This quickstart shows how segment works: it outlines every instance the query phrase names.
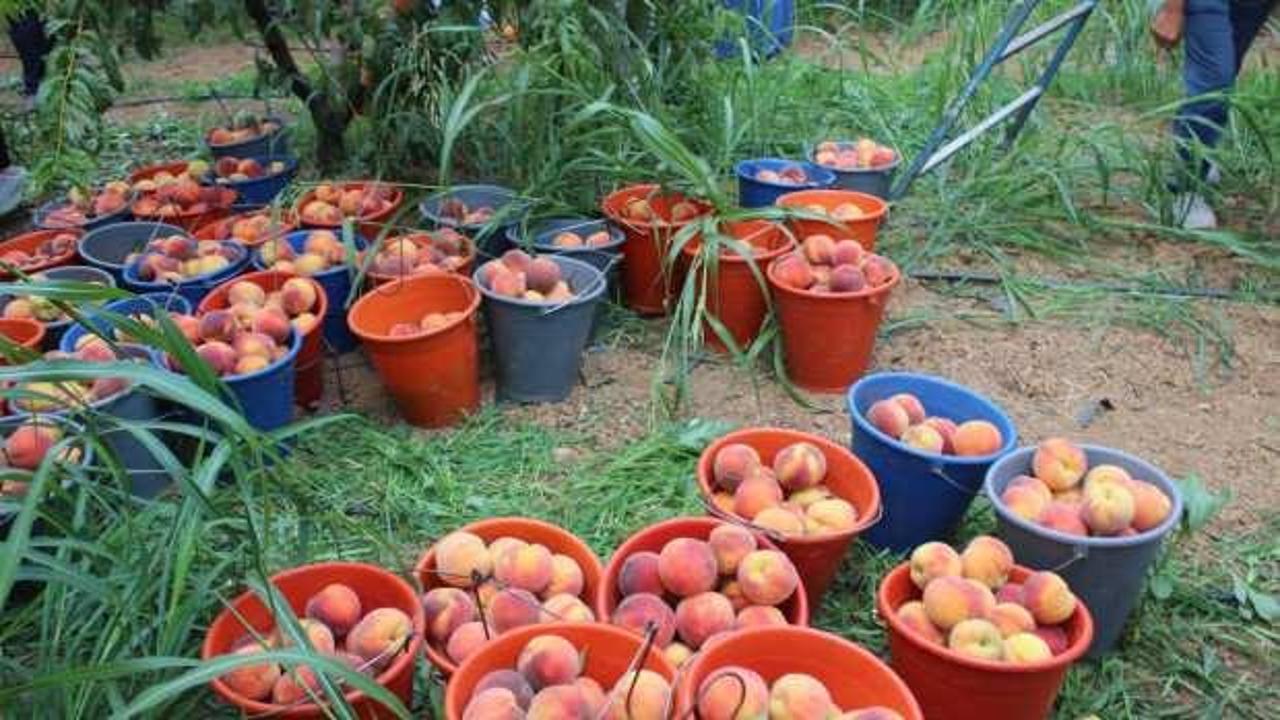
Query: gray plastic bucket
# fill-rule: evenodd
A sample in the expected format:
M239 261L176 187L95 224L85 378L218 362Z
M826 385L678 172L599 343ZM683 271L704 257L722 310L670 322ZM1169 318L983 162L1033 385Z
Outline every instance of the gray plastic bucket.
M81 257L88 264L110 273L119 284L122 280L126 258L132 253L141 252L151 239L176 235L191 237L190 233L175 225L153 222L122 222L109 225L90 231L80 238L78 250Z
M833 189L843 189L861 192L875 196L881 199L888 200L896 172L901 163L902 157L901 153L895 149L896 158L892 164L875 168L846 170L824 165L818 165L835 173L836 179ZM816 149L809 152L809 160L816 163L815 157Z
M621 305L623 301L619 272L623 261L622 246L626 239L621 229L609 224L606 220L576 217L547 218L528 224L511 225L507 231L507 241L513 247L519 247L545 254L562 255L586 262L604 273L607 285L606 295L612 302ZM571 231L585 237L600 231L607 231L611 239L610 244L594 247L568 248L559 247L553 244L554 238L564 231ZM606 308L603 303L598 306L591 334L592 341L597 339L602 329Z
M511 189L499 186L478 184L474 185L456 185L427 197L419 205L419 213L433 228L451 227L471 238L477 249L478 256L477 263L500 256L513 246L509 244L507 230L523 222L529 203ZM470 208L488 205L494 210L494 220L481 224L461 224L440 214L441 208L446 200L457 198Z
M1183 499L1177 486L1159 468L1130 454L1099 446L1081 445L1090 467L1100 464L1112 464L1125 469L1134 478L1155 484L1172 500L1172 507L1168 518L1159 526L1141 534L1125 537L1080 537L1066 534L1038 525L1013 514L999 498L1013 477L1030 473L1034 448L1022 448L1000 459L989 469L985 483L985 491L996 512L999 536L1010 546L1018 563L1032 568L1053 570L1063 577L1094 616L1095 635L1087 657L1097 658L1109 652L1120 638L1128 618L1143 590L1147 573L1155 560L1165 537L1178 525L1183 512Z
M484 297L484 311L495 360L498 399L520 402L558 402L567 398L578 379L583 355L598 305L606 286L602 272L587 263L563 256L547 255L561 267L562 276L577 295L566 303L537 303L494 294L481 278L482 273L477 269L474 280Z

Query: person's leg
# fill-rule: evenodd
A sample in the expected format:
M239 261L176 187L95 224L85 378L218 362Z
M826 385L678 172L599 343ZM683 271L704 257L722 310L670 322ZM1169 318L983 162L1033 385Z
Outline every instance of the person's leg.
M9 19L9 33L12 43L19 54L23 68L24 94L28 96L35 96L45 71L45 56L50 48L42 18L33 10Z
M1238 76L1247 52L1265 24L1270 13L1277 5L1280 0L1235 0L1230 6L1230 15L1233 32L1233 40L1235 55L1235 69Z
M1228 117L1228 104L1225 97L1202 97L1229 91L1235 80L1236 60L1233 29L1227 0L1187 0L1184 46L1185 54L1183 71L1186 99L1179 111L1174 127L1185 172L1190 176L1181 180L1182 189L1203 179L1207 168L1196 146L1210 148L1216 145Z

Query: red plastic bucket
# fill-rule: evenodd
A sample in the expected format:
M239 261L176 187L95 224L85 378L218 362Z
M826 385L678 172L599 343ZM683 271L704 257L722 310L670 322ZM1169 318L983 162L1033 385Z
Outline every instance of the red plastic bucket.
M11 343L27 348L38 353L45 334L45 327L43 323L30 318L0 318L0 334ZM0 353L0 366L9 364L4 355Z
M476 535L487 543L504 536L544 545L553 553L566 555L574 560L583 572L583 590L580 596L584 603L591 607L602 584L603 570L600 560L585 542L563 528L541 520L522 517L487 518L457 529ZM434 543L420 558L415 566L415 573L424 591L446 585L435 572L436 564ZM447 677L455 673L459 667L445 653L428 642L424 648L429 661Z
M834 495L851 503L858 513L856 525L848 531L784 539L761 529L792 561L803 579L810 607L820 607L822 598L836 574L849 546L860 533L876 523L882 517L879 488L875 477L865 464L847 449L820 436L787 429L767 427L743 429L726 435L713 442L702 454L697 465L697 481L709 508L715 507L710 501L713 490L713 465L716 454L726 445L741 443L756 449L764 465L770 466L778 452L793 443L808 442L818 447L826 458L827 474L823 482ZM733 522L750 525L746 520L734 517Z
M827 687L836 705L845 712L872 706L881 706L895 711L906 720L922 720L925 716L907 684L875 655L858 645L831 634L810 628L777 626L751 628L736 632L708 645L692 659L677 688L677 718L693 718L700 686L714 671L727 666L743 667L759 674L770 685L781 676L790 673L803 673L813 676Z
M878 230L889 208L885 201L872 195L848 190L835 190L817 189L793 192L781 196L777 201L778 206L791 209L804 209L810 206L821 206L827 213L840 204L851 203L859 207L864 214L861 218L844 221L803 218L791 218L789 221L799 241L812 234L826 234L836 240L849 239L856 240L869 252L874 250Z
M640 184L622 188L605 197L602 202L602 213L614 224L624 230L622 277L628 307L639 314L650 315L662 315L667 312L672 288L670 273L667 267L667 257L672 239L685 227L698 218L709 213L712 207L702 201L687 197L677 192L664 192L657 184ZM644 221L631 219L625 212L628 202L645 198L658 218L669 217L672 206L682 201L693 203L699 212L695 218L678 222L662 221Z
M584 661L583 676L595 680L607 694L628 670L642 650L642 639L622 629L603 624L551 623L522 627L508 632L488 643L462 664L447 684L445 698L445 720L462 720L465 708L479 682L492 671L515 668L519 654L532 638L542 635L554 635L564 638L582 651ZM656 672L670 683L674 682L676 671L658 649L651 647L639 668Z
M909 564L904 562L889 572L881 582L877 596L877 609L887 628L892 667L906 681L930 720L987 720L994 718L1013 720L1039 720L1050 716L1056 698L1072 663L1085 653L1093 639L1093 620L1083 601L1077 601L1075 614L1063 625L1069 644L1065 651L1040 663L1012 664L967 657L924 639L908 628L897 616L897 609L908 601L920 599L921 593L911 580ZM1022 583L1033 571L1016 565L1009 576L1011 582Z
M325 360L323 341L323 320L328 307L328 299L323 287L312 278L305 278L316 291L317 302L313 312L317 319L313 327L304 334L295 367L295 402L302 407L312 407L319 402L323 393ZM197 309L200 314L229 307L228 296L231 286L240 281L250 282L270 292L280 289L286 281L297 276L275 270L264 270L235 277L213 289L201 302Z
M770 266L767 276L772 291L782 339L785 365L789 379L798 386L814 392L831 394L844 393L852 383L864 374L869 364L877 333L891 292L902 278L895 264L889 283L854 293L822 293L790 287L776 277L775 264Z
M343 191L362 190L368 185L376 185L388 191L389 206L381 211L358 217L357 229L363 237L369 240L375 239L381 231L386 221L398 212L404 201L404 191L392 183L368 181L350 181L332 184ZM341 230L343 223L320 223L309 221L302 217L301 210L310 202L315 199L315 192L313 188L299 198L294 209L303 227L309 229L328 229L336 232Z
M470 280L456 275L428 275L412 277L378 287L359 299L348 312L348 322L352 332L360 338L370 359L406 421L422 427L435 428L452 425L480 407L479 357L476 318L481 296ZM463 312L463 316L438 329L415 335L399 337L389 335L390 328L397 323L419 323L424 315L431 313Z
M298 225L296 215L292 210L286 209L281 211L278 224L269 232L262 235L250 243L232 236L232 227L236 222L264 215L271 217L271 210L264 210L235 214L206 223L195 229L192 236L198 240L233 240L249 247L256 247L265 243L268 239L279 238L297 229Z
M29 274L56 267L72 264L78 257L78 241L85 234L81 229L58 229L56 230L37 230L23 233L0 242L0 258L10 251L21 251L29 255L34 254L41 244L59 235L69 235L75 239L68 252L47 259L39 263L18 268L23 272ZM8 279L15 276L6 269L0 266L0 279Z
M335 583L345 584L355 591L364 608L394 607L408 614L412 621L414 633L407 647L374 680L408 704L412 701L414 670L425 629L424 614L415 591L405 580L386 570L372 565L344 562L323 562L287 570L272 577L271 581L298 616L302 616L308 599L327 585ZM269 609L255 593L247 592L232 600L229 608L221 611L209 627L200 656L205 660L230 653L236 641L249 632L245 624L261 634L275 627L275 619ZM324 708L314 703L285 707L251 700L236 693L218 678L210 683L216 695L248 716L256 715L291 718L327 718ZM362 718L391 718L396 716L360 692L352 691L344 696Z
M706 289L706 312L729 330L738 348L745 349L751 345L763 324L770 305L765 277L768 267L779 257L794 248L795 242L777 223L761 220L724 223L721 232L754 248L754 256L748 260L725 246L718 255L716 272ZM695 238L682 247L684 268L688 268L701 251L702 243ZM703 334L708 345L723 352L728 349L710 324L704 322ZM759 277L752 269L753 262Z

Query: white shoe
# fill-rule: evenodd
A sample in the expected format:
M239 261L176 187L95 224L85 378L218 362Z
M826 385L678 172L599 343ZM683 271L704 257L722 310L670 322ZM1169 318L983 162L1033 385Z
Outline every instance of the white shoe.
M1222 177L1221 170L1217 163L1208 160L1208 167L1206 174L1205 180L1207 184L1215 186L1219 185Z
M1186 230L1204 230L1217 228L1217 219L1213 209L1201 194L1195 193L1183 193L1175 196L1171 205L1174 223Z

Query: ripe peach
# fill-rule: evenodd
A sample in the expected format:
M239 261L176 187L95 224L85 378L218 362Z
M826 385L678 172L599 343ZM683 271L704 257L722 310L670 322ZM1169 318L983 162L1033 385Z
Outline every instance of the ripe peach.
M269 361L277 344L269 337L260 333L248 332L242 332L236 336L233 346L238 356L242 358L246 356L256 356Z
M816 486L824 479L827 471L826 457L817 446L807 442L797 442L781 449L775 457L772 465L777 481L785 490L793 492Z
M758 673L742 666L725 666L711 673L700 685L697 694L697 717L701 720L736 720L767 718L770 710L770 688Z
M594 613L580 598L574 595L562 593L548 597L542 604L542 621L583 622L592 622L596 620Z
M910 393L899 393L890 397L888 401L897 403L906 411L910 424L916 424L922 423L926 417L925 409L918 397Z
M910 601L900 606L897 611L897 617L911 630L924 639L934 644L945 645L945 636L929 618L924 605L921 601Z
M573 685L559 685L546 688L536 694L531 702L525 720L552 720L585 719L590 717L588 700L579 688Z
M551 258L537 257L531 261L526 272L528 288L544 293L549 293L554 286L561 280L561 272L559 267Z
M484 676L476 685L473 694L477 696L487 690L493 688L505 689L512 694L517 705L521 708L526 708L534 695L534 691L524 676L515 670L505 668L492 671Z
M992 423L984 420L971 420L958 424L952 439L952 444L957 456L982 456L994 454L999 451L1004 441L999 429Z
M739 611L750 605L742 591L741 585L735 578L721 583L718 591L729 600L735 611Z
M791 673L780 676L773 684L769 704L769 720L807 720L811 718L829 718L838 711L825 685L811 675L799 673Z
M235 351L231 346L224 342L218 341L209 341L200 346L196 350L197 355L217 374L221 376L234 372L236 366L237 358Z
M758 513L751 522L755 525L785 536L801 536L805 534L806 525L805 516L792 509L780 505L766 508Z
M235 317L227 310L211 310L199 318L199 337L203 340L216 340L224 342L231 342L235 333Z
M997 661L1002 659L1004 650L1004 640L999 630L989 621L978 618L970 618L957 623L950 631L948 637L948 647L964 655L981 659Z
M815 234L806 237L802 242L802 247L805 257L810 263L820 265L832 265L836 246L835 241L830 236L823 234Z
M275 663L258 663L242 665L220 676L220 680L234 692L244 697L254 700L263 700L271 695L273 687L281 674L280 666ZM253 655L261 653L263 649L259 643L255 642L232 651L236 655Z
M866 252L858 242L854 240L846 239L835 243L832 259L832 264L836 266L845 265L859 266L866 254Z
M955 454L954 437L957 429L957 425L949 419L940 417L928 417L923 420L921 424L932 428L942 437L943 441L942 452L946 454Z
M654 642L658 647L665 647L674 637L676 629L674 612L659 596L647 593L641 593L626 597L615 609L610 623L631 631L636 634L643 636L651 623L657 630Z
M540 544L527 544L522 547L511 547L496 558L493 567L494 577L500 584L524 589L536 594L546 588L552 578L552 555L546 547Z
M1008 582L997 590L995 594L997 603L1012 603L1022 605L1024 600L1023 587L1021 583Z
M424 594L421 600L426 619L426 630L429 639L439 643L445 642L454 631L463 624L477 620L478 614L475 604L469 593L460 589L451 587L437 587Z
M299 618L299 624L311 647L319 652L329 654L333 653L335 648L335 641L333 633L330 628L318 621L310 618ZM291 637L285 633L283 628L277 627L270 636L269 641L272 646L278 648L294 647L294 643Z
M329 627L335 636L340 637L345 636L359 621L362 615L362 607L358 595L348 586L337 582L326 586L310 598L305 605L305 615L318 621Z
M528 290L524 273L519 272L500 272L492 275L490 286L494 293L510 297L523 297Z
M1127 528L1133 520L1135 513L1135 500L1127 486L1118 481L1096 481L1085 486L1083 503L1081 509L1081 518L1089 529L1096 535L1115 535Z
M691 538L676 538L667 543L659 554L658 572L664 587L673 594L683 598L714 589L718 575L718 564L713 550L707 542Z
M725 446L718 451L713 461L713 474L716 485L721 488L733 492L750 470L760 466L761 462L759 454L753 447L740 443L733 443Z
M637 671L629 672L621 676L611 691L605 720L667 720L671 691L671 686L662 676L651 670L644 669Z
M779 282L789 287L800 289L808 289L813 286L816 280L813 269L804 258L802 254L797 253L785 256L776 261L773 271Z
M540 635L531 639L520 652L517 659L517 671L521 673L535 691L550 686L572 683L582 672L582 658L578 649L570 642L564 638L556 635Z
M525 714L516 697L510 690L499 687L493 687L475 693L468 702L463 713L462 720L524 720Z
M1160 488L1149 482L1134 479L1128 486L1134 498L1135 510L1132 522L1133 528L1139 532L1143 532L1155 528L1165 521L1172 510L1172 501Z
M288 315L295 316L313 309L318 301L317 291L313 283L303 278L291 278L286 280L281 289L281 301L283 308Z
M799 585L799 576L792 562L781 552L773 550L756 550L744 557L740 563L737 574L737 579L741 586L743 594L752 604L767 605L778 605L791 596Z
M992 536L982 535L972 539L961 554L962 572L964 577L977 580L993 590L998 589L1006 583L1014 562L1012 551L1004 542Z
M1064 580L1058 574L1048 571L1036 571L1023 582L1024 604L1040 625L1053 625L1064 622L1075 612L1076 598Z
M812 534L845 532L851 530L856 526L858 517L857 512L852 504L842 498L829 498L814 502L805 510L806 530Z
M1004 637L1009 637L1017 633L1030 632L1034 630L1036 626L1033 616L1024 606L1010 602L998 602L987 618L998 628Z
M1053 491L1057 492L1070 489L1079 484L1087 468L1087 459L1083 450L1065 438L1050 438L1040 443L1033 456L1032 465L1033 474L1042 481Z
M1057 655L1067 650L1070 645L1070 640L1064 629L1060 626L1054 625L1048 626L1039 626L1034 630L1034 634L1045 642L1049 647L1053 655Z
M291 327L288 317L279 309L267 307L259 311L254 317L252 325L253 331L269 336L278 344L283 344L287 342Z
M842 264L834 267L831 271L828 284L831 292L836 293L850 293L862 291L868 285L865 276L857 266L849 264Z
M408 615L396 608L385 607L375 609L364 616L347 634L345 645L346 650L368 661L372 661L375 667L382 667L407 644L413 632L412 622Z
M891 400L881 400L871 405L867 412L867 420L880 431L893 438L898 439L904 434L911 425L910 418L905 409L899 404Z
M1094 483L1113 482L1126 485L1132 481L1132 478L1128 472L1119 466L1108 464L1100 464L1089 469L1085 475L1083 481L1085 488Z
M1052 501L1052 495L1042 483L1034 478L1029 478L1045 491L1041 493L1030 484L1008 485L1001 495L1001 500L1012 513L1029 521L1036 522L1041 516Z
M1031 664L1041 662L1049 659L1053 656L1053 652L1045 641L1033 632L1029 631L1019 633L1006 637L1003 642L1003 660L1015 664Z
M736 525L726 523L715 527L709 535L708 542L716 558L718 570L721 575L734 575L741 560L747 554L757 548L757 542L755 536L744 528Z
M761 471L752 474L740 483L734 493L734 514L751 521L764 509L778 504L782 501L783 495L781 487L772 476Z
M1088 529L1081 517L1081 509L1079 505L1055 500L1046 507L1039 517L1038 522L1045 527L1067 534L1084 537L1089 535Z
M508 587L500 590L495 594L484 609L491 627L499 633L518 627L538 623L542 614L541 605L535 595L524 589L513 587Z
M445 583L458 587L471 587L477 579L489 576L492 569L492 561L486 545L480 537L468 532L456 531L445 536L437 542L435 552L437 573Z
M661 596L665 592L659 572L659 555L653 552L641 551L628 556L623 563L619 573L618 585L621 595L625 597L640 593L647 593Z
M738 611L734 625L734 629L741 629L749 627L788 625L787 619L779 609L772 606L750 605Z
M488 553L491 559L491 564L496 566L499 557L509 549L514 548L522 548L528 544L526 541L516 538L508 536L502 536L488 543Z
M696 205L688 201L682 200L672 205L670 213L672 222L679 222L692 219L698 215L699 211Z
M918 424L907 428L899 438L902 443L926 453L941 454L945 446L945 441L941 434L930 425Z
M260 286L254 283L246 281L238 281L229 288L228 295L228 303L234 304L243 302L260 306L266 303L266 293Z
M58 427L37 422L28 422L16 428L4 442L4 453L7 463L16 469L36 470L49 451L62 437L62 430Z
M947 544L934 541L922 544L913 551L909 559L910 575L915 586L922 590L935 578L946 576L961 576L963 572L963 565L959 554Z
M446 643L446 653L453 662L460 664L482 646L489 638L482 622L478 621L472 621L464 624L455 630Z
M735 612L729 600L718 592L705 592L682 599L676 607L675 616L677 632L682 642L695 650L701 647L706 640L715 634L733 629L735 621Z
M710 502L715 508L724 513L729 514L733 514L733 495L726 492L716 492L711 495Z
M694 654L690 648L679 642L671 642L665 649L663 653L667 660L674 666L678 668L682 666Z
M560 594L568 594L576 597L582 593L585 581L581 567L569 556L557 553L551 556L551 577L547 585L543 590L544 597L549 597Z
M810 506L819 501L831 498L832 496L830 489L824 485L819 485L814 487L805 489L791 494L787 497L787 502L802 510L807 511Z
M996 604L994 596L988 588L980 583L970 582L958 576L943 576L930 581L923 591L922 601L929 619L941 630L947 631L964 620L987 617Z

